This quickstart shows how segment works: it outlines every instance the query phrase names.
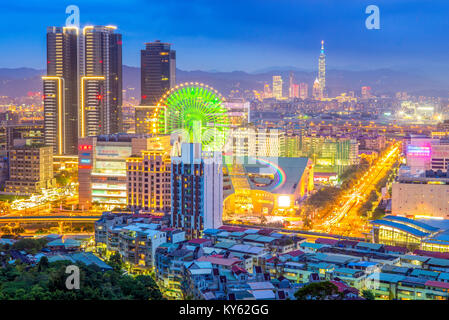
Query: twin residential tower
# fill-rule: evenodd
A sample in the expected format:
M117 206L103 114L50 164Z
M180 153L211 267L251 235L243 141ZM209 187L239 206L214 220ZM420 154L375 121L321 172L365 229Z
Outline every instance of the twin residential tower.
M104 134L117 133L121 131L122 82L122 35L115 32L116 26L87 26L82 29L75 27L48 27L47 32L47 75L43 77L45 144L53 147L54 154L61 155L77 155L78 137L93 136Z

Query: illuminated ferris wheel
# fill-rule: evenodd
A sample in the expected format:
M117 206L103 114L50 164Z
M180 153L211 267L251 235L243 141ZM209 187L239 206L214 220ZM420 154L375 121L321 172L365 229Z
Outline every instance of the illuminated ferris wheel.
M157 105L159 112L155 113L155 117L154 122L158 124L159 132L168 134L175 133L182 135L182 141L191 142L201 142L204 150L211 151L220 151L223 146L229 130L229 120L226 108L223 106L224 99L216 90L209 86L199 83L190 82L181 84L167 92L161 99Z

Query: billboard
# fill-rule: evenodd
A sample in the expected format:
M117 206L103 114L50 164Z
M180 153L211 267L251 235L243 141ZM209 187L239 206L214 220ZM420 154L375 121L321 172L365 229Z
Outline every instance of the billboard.
M431 147L422 146L418 146L408 145L407 148L407 156L427 157L430 157L431 153Z
M132 152L132 147L130 146L97 146L95 149L97 159L115 159L113 160L125 159L131 156Z

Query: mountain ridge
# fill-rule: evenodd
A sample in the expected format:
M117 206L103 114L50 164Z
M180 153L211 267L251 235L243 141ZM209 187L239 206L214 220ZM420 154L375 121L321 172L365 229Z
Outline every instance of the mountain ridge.
M360 71L352 70L328 69L326 81L331 95L336 95L348 91L360 91L361 86L371 86L374 93L393 93L399 91L406 91L412 94L448 96L448 84L431 78L418 72L407 72L383 68L377 69ZM300 71L281 66L282 70L275 70L259 73L252 73L238 70L229 72L217 71L212 72L199 70L186 71L177 69L177 83L190 82L203 82L213 87L224 95L228 95L233 90L262 90L265 83L272 84L272 75L282 75L284 82L284 92L288 92L289 74L293 72L295 83L304 82L308 83L310 89L317 75L316 71ZM0 68L0 95L14 98L23 96L30 92L42 92L42 83L41 76L45 74L45 70L24 67L22 68ZM123 65L123 88L134 88L136 93L140 92L140 68Z

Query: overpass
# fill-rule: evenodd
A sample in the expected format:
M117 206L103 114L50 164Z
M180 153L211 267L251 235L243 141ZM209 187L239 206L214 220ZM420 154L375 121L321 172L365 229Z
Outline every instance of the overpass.
M5 217L0 217L0 224L5 223L24 223L31 222L29 223L38 222L69 222L88 223L88 222L92 223L100 219L102 216L9 216Z

